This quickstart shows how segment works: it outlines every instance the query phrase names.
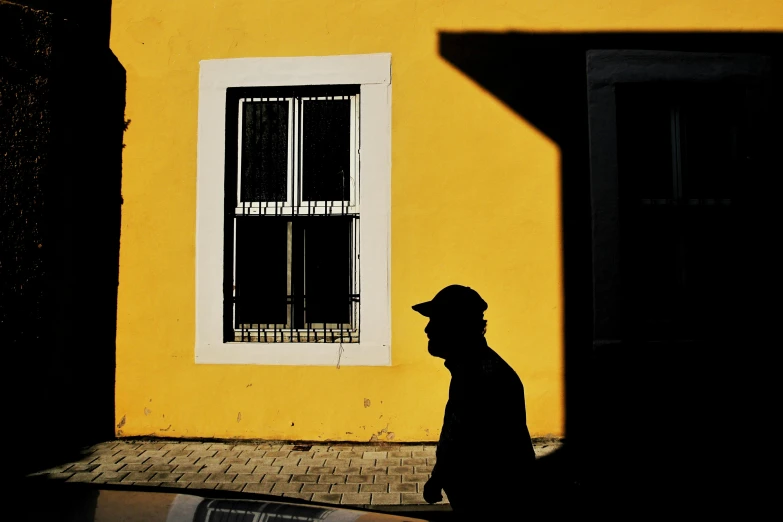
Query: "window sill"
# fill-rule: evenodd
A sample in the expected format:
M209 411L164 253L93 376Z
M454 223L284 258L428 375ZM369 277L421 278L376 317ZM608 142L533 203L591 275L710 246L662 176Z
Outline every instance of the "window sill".
M391 366L390 346L381 344L359 343L263 343L229 342L219 344L198 346L196 352L196 364L238 364L316 366Z

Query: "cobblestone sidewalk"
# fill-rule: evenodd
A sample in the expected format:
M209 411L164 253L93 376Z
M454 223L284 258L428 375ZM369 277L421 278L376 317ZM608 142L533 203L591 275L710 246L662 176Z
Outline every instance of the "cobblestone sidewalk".
M423 504L422 491L435 463L435 445L385 444L381 446L344 444L246 443L228 443L173 441L110 441L84 449L82 459L29 475L39 479L97 483L238 491L299 498L319 502L357 506L380 505L408 505ZM537 441L534 445L538 458L560 447L560 441ZM477 448L476 455L469 458L492 459L500 457L490 452L483 453Z

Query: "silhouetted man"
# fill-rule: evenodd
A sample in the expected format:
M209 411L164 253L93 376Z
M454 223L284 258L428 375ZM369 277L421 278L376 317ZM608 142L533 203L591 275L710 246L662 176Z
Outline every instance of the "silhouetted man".
M437 449L435 466L423 492L424 500L431 504L442 500L441 490L445 491L454 513L480 520L500 510L508 509L518 512L528 502L535 455L527 426L523 384L514 370L488 346L484 337L487 323L482 316L488 305L476 291L464 286L452 285L443 289L430 301L413 306L414 310L430 319L425 331L429 339L428 348L429 354L443 359L452 376L441 434ZM491 452L494 458L482 460L481 455L488 455L487 445L495 446Z

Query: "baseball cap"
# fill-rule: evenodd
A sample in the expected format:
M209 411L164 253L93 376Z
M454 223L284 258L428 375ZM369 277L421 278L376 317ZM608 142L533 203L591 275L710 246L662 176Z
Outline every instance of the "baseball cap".
M483 300L477 292L469 287L458 285L450 285L438 292L432 300L414 305L412 309L427 317L431 317L434 315L481 315L488 307L487 303Z

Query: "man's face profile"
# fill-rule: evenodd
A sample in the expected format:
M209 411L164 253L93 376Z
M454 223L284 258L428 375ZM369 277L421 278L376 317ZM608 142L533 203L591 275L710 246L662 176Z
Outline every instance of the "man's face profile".
M460 326L451 319L444 317L435 316L430 318L425 330L428 338L428 352L433 356L445 359L454 348L460 336Z

